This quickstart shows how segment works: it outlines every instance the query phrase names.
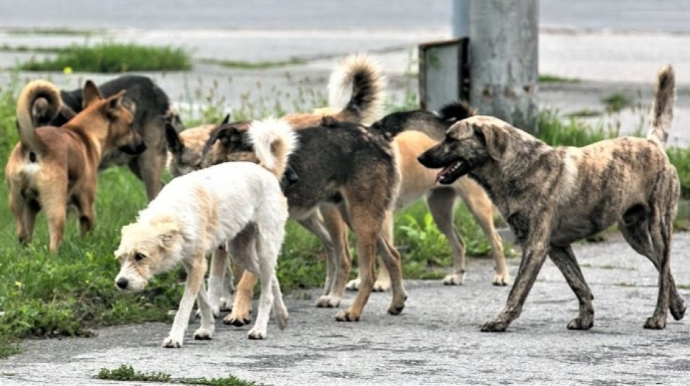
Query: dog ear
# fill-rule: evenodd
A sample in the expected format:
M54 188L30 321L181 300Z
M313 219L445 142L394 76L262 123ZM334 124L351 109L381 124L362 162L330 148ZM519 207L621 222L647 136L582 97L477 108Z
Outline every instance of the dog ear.
M476 123L473 123L473 130L483 141L485 143L487 152L494 160L500 160L505 151L507 146L508 140L506 131L501 127L490 122L480 122Z
M231 114L229 113L227 114L226 115L223 120L220 124L220 125L224 125L229 123L230 121Z
M106 113L111 119L117 116L119 112L123 109L124 105L123 97L126 91L127 90L121 90L120 92L107 98L105 107ZM133 112L129 112L132 114L133 116Z
M170 250L174 244L176 237L180 234L180 230L178 224L171 218L166 218L162 219L156 223L156 227L160 245L160 247Z
M97 86L91 80L87 80L82 91L83 95L83 99L82 108L85 108L95 102L103 99L101 94Z
M167 143L169 151L174 154L181 154L185 146L181 142L179 134L175 128L170 122L166 122L165 127L165 136Z

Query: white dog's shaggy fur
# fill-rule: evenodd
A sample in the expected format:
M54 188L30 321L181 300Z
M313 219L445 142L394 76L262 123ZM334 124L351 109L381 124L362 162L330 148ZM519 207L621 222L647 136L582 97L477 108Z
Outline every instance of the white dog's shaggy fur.
M259 165L247 162L223 163L173 179L146 208L140 212L136 223L123 227L121 243L115 254L121 263L121 269L115 280L118 287L125 291L141 291L152 276L183 263L188 275L184 294L169 335L163 342L164 347L181 348L195 298L198 299L201 316L201 326L194 334L194 339L211 339L214 331L213 316L203 279L207 268L206 255L225 242L229 242L231 253L240 265L251 272L259 275L261 280L261 293L256 324L249 332L249 339L261 339L265 338L271 305L275 307L279 327L284 328L287 322L288 314L283 302L275 270L277 259L284 237L284 227L288 216L287 203L278 184L287 164L287 158L296 145L296 135L286 122L274 120L253 123L249 131L260 160Z

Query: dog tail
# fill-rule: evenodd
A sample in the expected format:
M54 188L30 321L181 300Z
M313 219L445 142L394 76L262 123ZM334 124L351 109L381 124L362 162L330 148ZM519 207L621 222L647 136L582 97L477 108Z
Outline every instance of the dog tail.
M673 68L668 64L659 70L657 84L655 90L655 95L651 112L651 126L647 138L657 140L664 146L667 141L673 117L673 108L675 101L675 77Z
M297 134L287 121L272 118L258 121L253 121L247 132L248 138L251 144L253 144L256 155L259 160L259 164L274 174L280 181L287 167L289 156L293 153L297 146Z
M34 80L26 85L22 90L18 98L16 110L17 124L20 140L23 146L36 151L41 149L43 145L37 140L34 130L36 126L40 126L38 117L34 117L34 105L39 98L43 98L46 102L45 111L51 120L60 110L62 103L59 89L50 82L42 80Z
M350 95L349 99L338 115L340 120L362 123L369 123L379 118L381 113L385 96L385 90L386 80L378 63L366 55L362 54L356 54L345 57L331 74L328 86L329 94L329 106L333 107L342 106L346 96Z
M459 101L453 102L446 105L439 110L438 115L441 120L447 123L451 124L464 119L468 118L477 114L477 112L467 101L461 100Z

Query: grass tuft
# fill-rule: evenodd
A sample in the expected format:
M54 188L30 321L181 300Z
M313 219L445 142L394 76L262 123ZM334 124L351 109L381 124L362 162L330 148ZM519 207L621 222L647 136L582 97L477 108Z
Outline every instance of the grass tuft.
M633 102L632 98L625 94L618 92L609 95L603 98L602 101L606 108L607 112L612 113L617 113L626 108L633 106Z
M580 83L581 81L580 79L574 78L567 78L549 74L540 74L538 77L538 82L541 83Z
M102 368L94 378L104 380L126 381L145 382L154 382L193 385L220 386L260 386L256 382L246 381L233 376L218 378L174 378L169 374L161 372L143 372L134 370L131 365L123 364L119 367L112 370Z
M73 45L58 51L55 58L47 58L41 61L33 59L26 63L20 65L20 69L30 71L62 71L66 68L70 68L74 71L81 72L112 73L119 73L129 71L183 71L190 70L192 66L191 54L181 48L175 48L168 46L145 46L132 43L103 42L92 45Z
M244 69L261 70L285 67L287 66L302 65L308 62L304 59L296 57L293 57L288 60L282 61L268 61L258 62L238 61L211 59L199 59L200 63L216 65L223 67L235 69Z

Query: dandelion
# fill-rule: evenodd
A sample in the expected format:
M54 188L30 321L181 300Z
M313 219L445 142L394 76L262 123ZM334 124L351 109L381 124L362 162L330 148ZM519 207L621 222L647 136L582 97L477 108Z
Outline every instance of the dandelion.
M16 281L14 284L16 287L21 288L23 287L23 283L19 282L21 281Z
M70 66L68 66L63 69L63 73L66 75L68 75L72 74L73 70Z

